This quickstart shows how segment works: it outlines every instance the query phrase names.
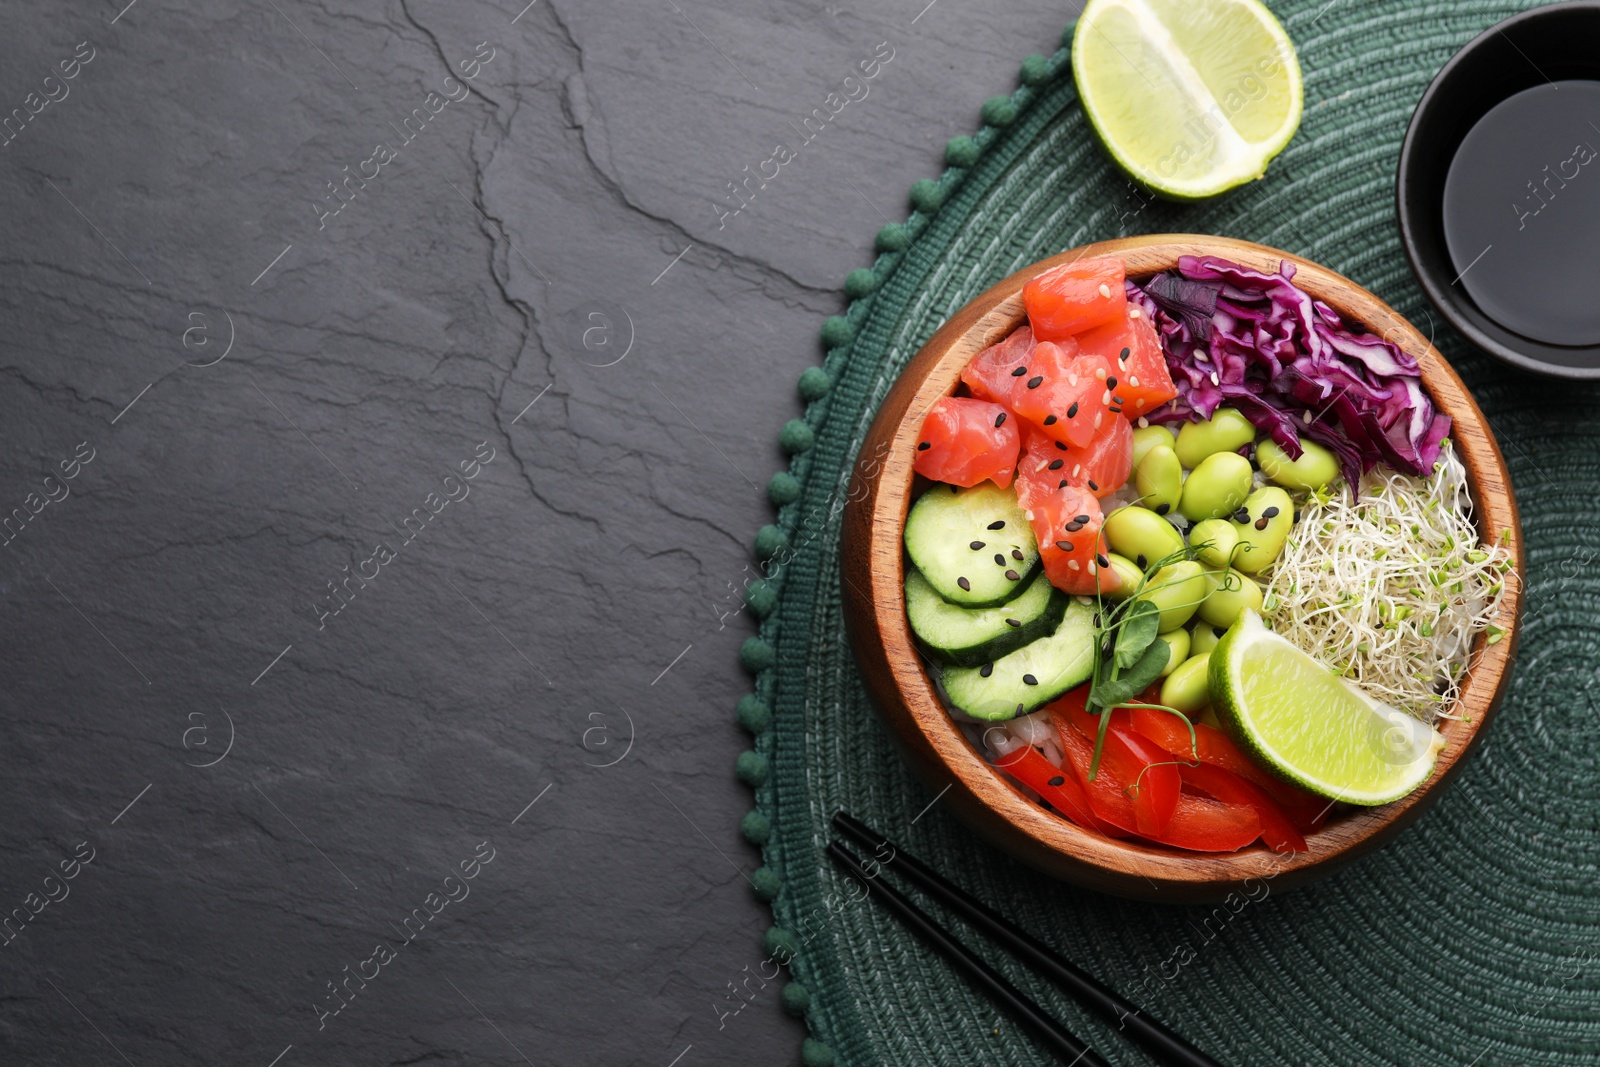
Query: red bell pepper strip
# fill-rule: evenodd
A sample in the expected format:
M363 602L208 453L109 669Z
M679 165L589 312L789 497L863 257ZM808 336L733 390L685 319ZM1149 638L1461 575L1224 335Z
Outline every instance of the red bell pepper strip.
M1080 709L1070 709L1070 695L1049 706L1063 747L1065 764L1070 767L1087 797L1091 809L1098 819L1126 835L1139 833L1132 795L1126 789L1139 769L1126 766L1132 760L1120 749L1105 752L1093 782L1088 777L1093 757L1094 744L1093 719ZM1073 714L1089 720L1087 732L1073 722Z
M1085 828L1104 833L1107 829L1093 813L1090 804L1074 774L1070 769L1057 768L1043 755L1030 745L1023 745L1011 753L994 761L995 765L1038 794L1067 818Z
M1207 799L1191 794L1182 794L1168 828L1153 841L1194 851L1213 852L1232 852L1244 847L1261 836L1261 822L1256 812L1251 807Z
M1139 734L1115 717L1117 713L1113 712L1114 717L1108 732L1107 748L1119 743L1127 748L1140 768L1130 786L1139 833L1149 837L1159 837L1167 828L1178 805L1182 784L1175 757ZM1232 802L1233 798L1218 798Z
M1257 765L1226 733L1202 723L1195 723L1192 744L1189 732L1178 718L1169 712L1148 708L1134 708L1129 715L1132 729L1186 762L1198 761L1219 767L1249 781L1264 791L1286 812L1301 831L1314 830L1322 824L1331 806L1328 801L1275 778Z
M1281 807L1256 785L1235 774L1209 763L1201 763L1196 766L1184 766L1181 771L1183 782L1198 788L1217 800L1252 807L1260 820L1262 840L1275 852L1303 852L1309 849L1304 838Z
M1098 770L1092 782L1088 777L1100 720L1083 709L1087 690L1081 687L1049 706L1069 763L1079 776L1093 810L1100 819L1127 832L1153 838L1165 831L1179 802L1182 781L1170 756L1132 731L1125 709L1103 713L1111 716Z
M1179 792L1174 798L1162 798L1173 806L1164 829L1154 834L1140 831L1132 784L1143 770L1147 780L1151 773L1178 772L1169 760L1154 760L1170 764L1150 773L1148 760L1136 757L1119 734L1133 733L1127 709L1108 712L1112 717L1100 766L1093 783L1087 779L1099 720L1085 711L1086 686L1070 693L1048 706L1061 738L1066 763L1077 772L1095 815L1106 823L1130 833L1179 848L1210 852L1234 851L1251 843L1261 834L1261 821L1254 808ZM1146 755L1159 755L1158 746L1148 745Z

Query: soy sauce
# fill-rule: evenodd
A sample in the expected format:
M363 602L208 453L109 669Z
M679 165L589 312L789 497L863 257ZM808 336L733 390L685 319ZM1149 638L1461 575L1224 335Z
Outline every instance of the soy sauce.
M1447 246L1461 285L1483 313L1504 327L1534 341L1566 346L1600 344L1600 81L1568 80L1527 89L1501 102L1483 116L1465 137L1448 169L1443 202L1443 222Z

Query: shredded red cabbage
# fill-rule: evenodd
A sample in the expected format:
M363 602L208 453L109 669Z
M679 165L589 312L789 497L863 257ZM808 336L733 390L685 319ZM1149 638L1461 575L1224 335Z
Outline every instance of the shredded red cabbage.
M1165 423L1210 417L1220 405L1235 407L1295 459L1301 455L1301 434L1334 452L1353 492L1361 475L1380 463L1415 476L1429 475L1452 425L1449 417L1437 412L1422 387L1418 363L1391 342L1347 327L1336 312L1293 285L1294 267L1285 260L1276 276L1258 272L1216 257L1184 256L1176 269L1138 283L1127 280L1128 296L1157 324L1178 397L1149 415L1150 422Z

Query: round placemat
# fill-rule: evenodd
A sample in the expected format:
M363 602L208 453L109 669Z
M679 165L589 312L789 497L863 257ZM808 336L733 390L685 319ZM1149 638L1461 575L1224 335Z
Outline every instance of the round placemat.
M1600 1055L1600 773L1600 722L1594 702L1600 646L1600 532L1592 504L1600 493L1600 391L1515 373L1467 347L1425 302L1404 263L1394 217L1394 172L1406 121L1432 74L1471 36L1533 3L1313 0L1271 3L1299 49L1307 101L1302 128L1264 180L1198 206L1160 202L1122 177L1095 143L1076 101L1065 48L1023 60L1017 92L983 103L980 130L949 142L944 174L911 186L911 217L878 233L879 259L845 279L849 310L821 327L826 359L798 383L807 410L779 435L793 462L768 487L778 515L754 540L771 576L746 593L761 628L740 653L756 684L737 712L756 740L736 766L756 798L740 829L765 855L750 882L775 913L764 943L770 960L790 963L783 1005L806 1019L805 1065L1052 1063L1014 1023L826 861L827 820L842 807L878 827L1228 1064L1590 1064ZM1456 366L1489 417L1514 475L1528 548L1528 602L1515 676L1499 718L1453 788L1395 844L1325 881L1291 892L1262 883L1251 896L1217 908L1127 902L1061 885L998 853L952 818L900 761L863 690L840 612L839 521L861 440L890 382L945 318L990 284L1035 260L1088 241L1147 232L1219 233L1292 250L1357 280L1409 316ZM1120 1036L967 930L962 934L1016 983L1117 1065L1149 1062Z

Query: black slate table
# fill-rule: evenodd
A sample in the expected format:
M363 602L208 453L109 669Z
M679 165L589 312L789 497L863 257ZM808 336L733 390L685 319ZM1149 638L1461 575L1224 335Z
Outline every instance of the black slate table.
M7 6L0 41L0 290L5 326L0 372L0 915L0 1060L33 1064L736 1064L797 1062L801 1030L755 982L736 1015L724 999L758 962L770 917L744 881L760 860L736 832L750 801L732 766L746 744L732 710L747 686L735 653L752 626L737 610L783 421L799 413L794 380L820 357L816 331L883 222L904 218L907 186L938 171L946 138L973 129L981 100L1011 90L1022 55L1053 50L1072 5L935 3L501 2L74 2ZM820 131L804 123L853 74L859 89ZM810 137L770 180L774 146Z

